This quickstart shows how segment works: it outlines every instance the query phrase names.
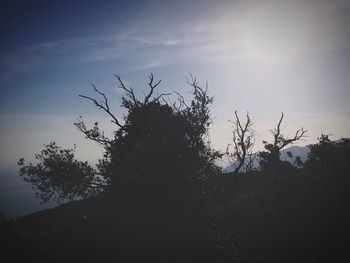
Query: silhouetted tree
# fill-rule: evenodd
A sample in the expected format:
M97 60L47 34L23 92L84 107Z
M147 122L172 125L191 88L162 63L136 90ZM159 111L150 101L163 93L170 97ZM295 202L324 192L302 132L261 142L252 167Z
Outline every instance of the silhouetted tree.
M39 153L34 156L38 163L34 164L30 163L27 165L22 157L18 163L21 166L20 173L24 180L31 183L34 187L36 191L36 196L41 198L44 203L50 200L57 201L73 200L74 199L91 197L102 191L108 185L108 178L106 178L92 167L86 162L77 161L74 157L75 147L72 149L64 149L52 142L51 142Z
M309 145L310 151L307 159L304 164L304 171L317 182L319 187L318 202L319 200L318 208L321 214L319 219L320 229L324 237L323 250L323 254L336 258L346 258L348 248L350 233L350 228L348 224L350 217L349 207L350 197L349 190L350 180L349 176L350 164L350 138L344 138L334 141L331 140L328 135L321 135L317 144Z
M350 139L346 138L343 138L337 141L331 141L328 135L321 135L317 144L309 145L310 151L304 165L305 171L321 180L323 189L332 197L344 195L347 191L350 180L348 175L350 167Z
M232 137L233 145L229 144L226 150L226 154L229 158L229 162L234 169L234 173L243 172L248 172L252 170L255 158L255 155L253 154L254 140L254 132L252 128L253 124L248 113L246 115L246 122L242 124L236 110L235 112L235 120L231 122L234 124L233 128ZM232 150L229 150L231 146Z
M102 97L102 101L82 94L78 96L92 101L97 108L103 110L117 127L113 138L107 138L96 121L92 129L88 127L80 116L74 124L88 139L98 142L105 148L104 158L100 160L96 170L85 162L80 162L74 159L74 150L60 148L55 143L51 143L40 153L35 156L40 163L25 165L24 160L20 160L21 174L25 179L36 186L39 195L44 201L66 199L82 198L91 196L106 189L129 192L134 190L139 194L147 192L149 196L157 196L158 200L173 200L175 195L179 197L199 196L210 173L216 173L220 170L215 164L215 159L221 155L210 148L208 137L209 127L211 123L210 106L213 100L207 93L207 87L204 89L199 86L197 79L191 76L188 82L192 88L193 99L187 103L179 93L177 101L173 103L167 102L163 97L171 94L156 94L155 90L160 83L160 79L157 83L151 73L148 85L149 91L142 99L138 98L132 88L126 86L120 77L116 75L120 89L125 92L121 99L121 107L128 111L120 120L112 113L106 95L93 86L95 92Z
M133 89L125 84L117 74L118 86L124 93L121 99L121 107L127 111L120 119L111 111L107 96L93 85L94 90L103 100L81 95L107 114L115 125L114 138L107 138L96 122L90 129L80 116L74 124L87 138L102 145L105 151L104 157L99 162L96 169L84 162L80 162L74 159L74 150L70 149L66 150L59 147L54 143L49 144L36 157L39 163L26 165L22 159L20 163L22 176L37 187L38 194L44 201L90 197L102 192L98 197L90 200L91 203L97 202L106 209L96 209L101 215L98 221L110 218L106 225L114 228L122 226L116 234L120 239L133 239L134 250L139 251L143 250L157 258L167 251L176 251L182 255L204 258L202 249L206 255L214 255L210 251L215 248L208 239L211 220L210 210L213 206L211 195L215 190L215 185L211 184L211 179L220 174L220 168L214 163L222 155L211 148L208 134L211 122L210 109L213 99L208 95L207 86L202 89L197 79L191 76L188 81L192 89L192 97L188 101L179 94L176 101L172 102L163 98L169 94L156 94L155 90L161 82L155 81L151 73L148 84L148 91L141 99L137 97ZM149 239L148 244L137 244L140 240ZM123 248L132 249L125 244L118 243ZM113 243L107 246L114 247Z
M188 103L179 93L177 101L172 103L162 99L168 94L155 94L155 89L161 81L155 82L151 73L148 85L149 91L142 99L138 98L132 88L127 87L118 76L119 88L125 91L125 95L122 99L122 107L128 110L121 121L116 121L112 118L119 128L115 132L114 138L107 141L101 133L96 137L105 147L105 162L102 166L110 179L108 191L118 196L133 209L129 218L133 224L141 229L139 238L145 233L156 245L150 249L155 249L176 247L187 250L192 247L188 253L198 253L194 252L204 239L209 220L207 210L210 197L208 193L213 189L208 182L211 177L218 175L220 170L215 163L220 154L210 148L208 137L209 128L211 123L210 106L213 100L207 93L207 88L200 87L196 78L191 77L188 81L192 88L192 98ZM100 91L105 100L102 108L93 98L84 97L94 102L97 107L108 111L108 102ZM159 232L167 232L166 238L158 239ZM80 129L90 140L90 130ZM83 127L81 122L78 128Z
M280 151L285 148L285 147L298 141L305 137L305 133L308 131L302 128L298 129L295 133L294 137L290 138L284 136L281 132L281 126L284 116L283 111L280 118L280 119L276 127L271 131L273 135L273 140L272 144L268 142L263 140L264 146L267 151L263 151L259 152L260 163L261 169L269 168L273 167L281 163L280 156Z
M323 133L319 139L318 137L319 142L317 144L309 145L310 152L309 152L307 161L305 163L305 169L317 176L334 171L335 166L340 171L346 172L346 170L349 166L350 150L350 140L346 138L343 138L337 141L330 140L329 135L323 135Z

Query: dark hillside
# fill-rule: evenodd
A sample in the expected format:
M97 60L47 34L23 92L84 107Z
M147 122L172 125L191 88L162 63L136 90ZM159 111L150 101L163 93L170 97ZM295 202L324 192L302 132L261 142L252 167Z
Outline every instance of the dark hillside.
M272 175L267 171L254 171L247 174L219 174L207 181L206 189L211 190L203 206L189 202L176 206L164 206L164 200L138 196L132 191L127 193L106 191L96 197L85 200L68 203L55 208L32 214L14 221L2 220L2 243L3 255L11 257L13 262L27 260L38 262L108 262L116 260L123 262L297 262L318 262L348 259L348 248L350 232L349 224L350 216L348 204L350 199L348 191L349 139L337 143L323 140L318 144L310 146L311 152L304 168L300 169L289 166L280 166L278 172ZM332 152L332 162L328 162L327 152Z
M14 260L29 260L37 262L108 262L115 259L125 262L159 262L163 260L167 262L197 262L209 258L209 242L195 217L194 213L187 210L174 214L170 211L163 211L155 210L153 205L141 204L136 204L131 200L124 202L113 202L113 207L106 196L102 195L93 199L69 203L58 207L29 215L11 223L2 239L6 254ZM206 246L207 250L202 251Z

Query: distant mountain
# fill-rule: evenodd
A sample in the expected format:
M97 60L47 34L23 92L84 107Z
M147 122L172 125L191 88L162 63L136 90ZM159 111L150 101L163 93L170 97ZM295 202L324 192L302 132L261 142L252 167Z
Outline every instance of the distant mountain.
M292 146L282 150L280 155L280 159L284 161L292 162L292 160L287 156L287 152L291 152L293 156L293 157L300 156L301 159L304 163L307 158L309 151L310 151L308 147L306 146ZM226 166L223 170L223 172L227 173L235 171L234 170L234 168L237 163L238 162L234 163L234 164ZM255 158L254 162L253 167L255 169L259 167L259 159L257 155L257 153L252 154L257 157Z
M296 156L300 156L301 159L304 163L307 158L310 151L310 149L306 146L303 147L299 146L291 146L291 147L284 149L281 152L280 159L283 160L290 161L290 158L287 157L287 152L291 152L294 157Z
M236 166L237 164L238 166L238 161L234 162L234 163L229 165L224 168L223 167L223 172L226 173L233 172ZM255 169L259 167L259 160L257 154L258 153L251 154L253 155L251 156L255 157L253 164L253 169Z

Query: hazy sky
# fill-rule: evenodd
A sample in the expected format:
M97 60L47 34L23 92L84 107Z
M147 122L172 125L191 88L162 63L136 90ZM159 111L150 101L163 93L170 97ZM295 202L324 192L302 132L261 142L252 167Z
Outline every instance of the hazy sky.
M109 96L117 116L121 114L114 73L118 74L142 96L150 73L163 80L159 91L180 91L186 96L190 90L185 79L190 73L198 77L203 84L208 80L210 93L215 97L212 113L214 120L211 136L214 146L223 149L231 139L229 121L236 109L242 115L249 111L255 124L257 148L261 147L261 140L271 140L270 131L278 121L282 110L285 114L284 131L289 135L302 126L309 131L306 144L316 142L321 133L332 134L334 139L350 136L349 114L350 82L350 1L282 1L204 1L11 1L3 1L0 11L1 40L0 45L0 146L0 169L13 169L21 155L31 160L44 144L54 140L59 144L68 147L76 143L78 156L84 160L96 160L103 150L95 144L85 140L72 124L78 115L82 115L90 124L97 120L109 131L113 128L105 116L77 94L94 95L90 84L94 84Z

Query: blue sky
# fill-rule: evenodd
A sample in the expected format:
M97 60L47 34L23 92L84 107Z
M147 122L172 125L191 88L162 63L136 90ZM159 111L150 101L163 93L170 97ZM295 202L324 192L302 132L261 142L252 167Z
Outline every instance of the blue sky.
M150 72L163 80L159 90L163 92L178 90L186 96L190 90L185 79L190 73L198 77L203 84L208 80L209 90L215 99L212 111L214 123L211 133L212 143L216 148L224 149L230 141L231 134L229 121L236 109L242 115L249 111L255 124L257 145L256 150L261 149L261 141L271 139L270 132L279 119L282 110L285 114L284 132L289 135L302 126L309 131L307 140L304 144L316 142L321 133L332 134L334 139L350 136L349 116L350 46L350 6L349 1L249 1L203 1L54 1L9 1L1 7L0 78L0 145L0 169L16 169L16 161L23 156L28 160L47 143L53 140L66 147L78 144L77 154L80 159L94 161L100 156L103 150L93 143L86 141L72 124L77 116L82 115L90 124L97 120L111 133L113 128L108 119L90 104L76 95L80 94L93 95L91 84L95 85L109 96L117 115L121 116L122 112L119 107L117 84L113 74L117 73L142 96Z

